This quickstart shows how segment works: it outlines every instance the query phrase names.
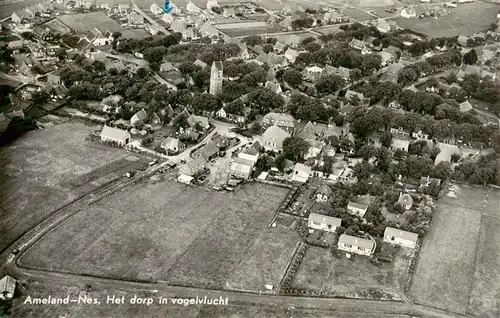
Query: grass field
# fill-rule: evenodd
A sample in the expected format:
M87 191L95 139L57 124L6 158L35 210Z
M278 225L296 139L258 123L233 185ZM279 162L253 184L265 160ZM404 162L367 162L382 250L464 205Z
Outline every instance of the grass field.
M482 32L488 29L491 23L496 22L496 15L498 10L500 10L500 5L480 2L461 4L456 8L452 9L450 15L436 19L428 18L420 19L416 18L412 19L398 18L394 19L401 28L407 28L427 35L431 37L450 37L460 35L470 35L477 32Z
M307 252L302 262L293 285L297 287L315 291L323 291L329 294L339 296L353 296L365 293L369 289L377 289L389 293L396 292L400 292L400 287L403 283L408 263L407 261L403 261L402 256L412 251L408 249L401 249L398 253L398 258L391 264L384 263L381 267L377 267L370 263L368 257L356 256L351 261L345 257L339 258L332 256L329 250L316 247L310 247Z
M500 266L500 234L500 197L498 191L466 186L453 186L454 190L439 200L434 213L432 228L428 236L424 241L412 285L411 291L417 302L461 313L470 313L483 317L498 317L500 313L500 307L498 300L500 276L497 270Z
M46 129L30 132L11 145L0 149L0 209L0 250L10 243L20 234L43 219L55 208L62 205L75 197L75 192L67 187L66 183L78 177L89 173L94 169L113 161L129 156L121 150L92 144L85 141L85 136L96 128L76 123L65 123ZM92 180L98 183L100 179L96 177Z
M233 194L221 193L200 188L192 188L176 182L148 182L130 187L72 217L36 244L20 261L25 264L108 277L148 280L166 280L176 284L224 288L228 279L242 277L241 268L246 268L251 264L261 265L251 274L256 281L249 281L250 286L240 283L241 288L261 286L268 281L274 282L279 281L286 266L295 246L289 235L278 230L268 233L267 225L287 190L282 188L253 183L238 188ZM272 268L266 262L279 266Z

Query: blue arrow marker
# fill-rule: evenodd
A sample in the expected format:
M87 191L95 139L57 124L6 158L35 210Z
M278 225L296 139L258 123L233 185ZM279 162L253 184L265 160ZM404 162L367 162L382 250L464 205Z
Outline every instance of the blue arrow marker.
M164 8L163 9L164 13L168 14L172 12L174 8L174 7L170 5L170 1L169 0L165 0Z

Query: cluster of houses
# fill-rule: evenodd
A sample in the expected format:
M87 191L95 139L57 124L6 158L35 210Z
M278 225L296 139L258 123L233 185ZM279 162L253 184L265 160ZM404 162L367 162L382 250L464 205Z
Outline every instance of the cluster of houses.
M346 234L341 234L338 239L337 249L346 252L346 256L350 258L351 254L355 254L367 256L371 256L375 253L376 247L376 241L372 238L362 238ZM393 245L397 245L413 249L417 246L418 240L418 234L390 227L386 227L383 238L383 242L388 243ZM308 218L308 227L313 230L317 230L334 233L338 230L342 223L342 220L338 218L315 213L311 213Z

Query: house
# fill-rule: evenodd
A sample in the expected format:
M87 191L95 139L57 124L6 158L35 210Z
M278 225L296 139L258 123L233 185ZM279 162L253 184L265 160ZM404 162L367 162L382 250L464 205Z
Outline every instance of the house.
M388 52L384 51L378 53L381 57L381 62L382 66L384 66L393 63L395 60L395 56Z
M291 48L288 48L285 52L285 57L290 63L294 63L299 54L299 52Z
M214 61L211 68L210 84L210 88L209 90L210 94L215 95L216 95L222 92L223 70L223 66L221 61Z
M208 65L204 62L198 59L194 62L193 61L193 65L197 66L203 69L206 67L208 67Z
M380 33L387 33L391 31L391 27L389 23L384 19L378 18L374 25Z
M224 108L223 106L222 108L217 111L216 110L216 114L215 112L216 117L225 118L227 118L227 113Z
M407 7L402 9L400 12L400 16L404 18L414 18L418 15L417 14L413 6L411 6L411 5Z
M197 157L192 160L188 162L184 165L180 167L179 171L183 174L188 176L192 176L201 172L205 169L205 159L202 157Z
M238 153L238 157L244 159L245 159L254 163L257 162L262 146L259 142L260 141L255 141L251 146Z
M413 132L411 133L411 137L417 139L422 139L429 140L429 135L422 132L422 130L417 131L419 132Z
M308 227L312 229L315 229L330 232L336 232L336 231L341 225L342 220L338 218L328 216L319 214L317 213L310 213L309 217L308 218Z
M15 293L16 281L13 277L6 275L0 281L0 299L5 300L9 300L13 298Z
M408 210L412 207L413 203L413 199L412 198L409 194L405 193L400 193L400 195L397 202L398 203L407 210Z
M128 17L128 23L131 25L140 25L144 24L144 17L139 13L135 11L133 11Z
M263 121L262 122L263 126L268 127L274 125L276 125L290 134L292 134L294 130L295 125L295 121L293 117L289 114L283 113L270 112L263 117Z
M12 12L11 18L12 22L16 23L18 24L22 22L25 17L25 14L22 12L17 12L19 13L14 12L13 14Z
M367 45L367 43L361 40L359 40L355 38L353 38L349 44L350 47L356 50L362 51Z
M281 86L280 86L279 82L275 81L270 82L269 80L265 85L265 88L270 90L277 94L281 94L282 92Z
M298 163L297 163L294 168L293 172L292 173L292 181L300 182L303 183L307 182L308 179L311 174L311 167L305 166L304 164Z
M134 114L130 120L132 126L136 126L139 125L144 124L147 119L148 119L148 115L146 111L143 109L141 109L141 110Z
M307 152L304 156L304 159L314 158L318 156L325 145L326 145L324 141L309 139L304 140L308 143L309 147Z
M273 51L278 54L281 54L286 51L288 47L287 45L279 41L275 43L273 47Z
M386 227L384 234L383 241L388 243L402 246L411 248L415 248L417 244L418 240L418 234L390 227Z
M254 162L237 156L231 164L230 169L230 174L238 178L245 179L249 179L253 170Z
M465 101L459 104L460 110L460 112L465 112L463 113L471 111L473 108L471 104L470 105L469 101Z
M328 201L329 198L332 193L332 189L328 185L324 184L323 185L319 187L316 193L316 201L319 202L324 202Z
M395 138L392 139L391 149L396 150L401 150L407 152L408 152L408 150L410 142L407 140L403 140Z
M276 125L272 125L266 129L262 136L262 145L266 151L268 150L278 152L282 152L282 147L283 141L291 135L288 132Z
M420 182L420 188L426 188L430 186L433 182L437 182L437 185L441 185L441 179L434 178L430 178L429 176L425 177L421 177Z
M321 76L323 70L321 67L315 66L311 66L313 67L306 67L304 71L304 74L305 78L311 81L317 81Z
M369 256L373 254L375 247L374 241L367 239L360 238L352 236L346 234L342 234L339 238L338 244L337 246L339 250L345 251L349 253L354 253L356 254Z
M394 63L390 65L382 75L380 78L381 83L382 82L388 82L397 83L398 77L399 74L404 67L404 65L403 64L398 62L399 63Z
M168 72L173 71L177 71L179 70L175 67L174 67L172 63L168 62L165 62L160 65L160 72Z
M369 205L361 203L350 201L347 206L348 213L358 216L362 218L363 218L366 213L368 209Z
M208 129L210 126L209 121L207 117L199 116L193 114L187 118L187 121L190 126L194 128L197 125L195 124L199 124L203 130Z
M23 41L21 40L16 40L8 43L8 48L12 50L17 50L22 48L23 46Z
M217 157L218 153L219 153L219 149L216 144L212 141L210 141L202 147L197 150L193 153L193 157L201 157L205 159L206 160L210 160L216 157Z
M351 102L353 98L354 97L356 96L359 100L360 103L363 103L364 99L364 95L361 93L356 92L352 90L348 89L346 93L345 94L345 100Z
M120 129L108 126L105 125L101 133L101 141L106 142L112 142L116 143L121 146L122 146L126 145L129 141L131 137L131 136L127 131Z
M462 46L467 46L467 42L469 39L469 37L468 36L460 35L457 38L457 42Z
M176 153L180 150L180 144L179 139L171 137L167 137L166 139L162 141L161 146L167 153L168 154L169 152Z
M163 9L157 4L156 3L152 3L150 6L150 11L155 15L159 15L163 13Z

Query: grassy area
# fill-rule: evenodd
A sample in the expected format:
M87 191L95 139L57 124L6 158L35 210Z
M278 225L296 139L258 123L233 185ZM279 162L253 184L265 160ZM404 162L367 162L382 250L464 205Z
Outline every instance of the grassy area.
M316 247L310 247L307 252L302 262L293 285L297 288L302 288L314 291L322 291L332 295L352 297L357 295L364 294L370 289L377 289L386 292L399 292L405 277L408 261L403 260L405 255L412 250L407 249L402 249L398 252L398 256L393 263L383 263L382 266L378 267L370 263L368 257L356 256L351 261L345 257L339 258L332 256L329 250Z
M433 224L429 235L425 238L420 255L412 285L411 291L417 302L461 313L472 312L480 316L490 314L494 312L499 313L499 306L495 299L497 291L492 287L500 284L500 277L492 272L500 265L498 256L500 249L499 238L500 228L499 215L500 197L497 191L465 186L452 186L452 191L446 190L446 195L439 200L434 213Z
M192 188L177 182L168 181L164 182L149 182L132 186L92 206L69 219L35 245L21 260L25 264L68 270L72 272L120 278L151 280L168 280L180 285L205 286L222 288L232 273L248 260L252 261L256 257L255 244L262 244L259 239L275 210L286 193L286 189L253 183L238 188L233 194L221 193L198 188ZM275 262L263 257L261 265L263 274L268 272L265 262ZM281 253L286 256L291 252L284 248L274 252L274 258ZM272 279L276 280L280 270L271 269ZM260 279L261 270L255 269L256 280Z
M451 9L451 14L437 19L429 18L420 19L416 18L412 19L398 18L394 19L400 27L414 30L432 37L450 37L460 35L470 35L477 32L482 32L488 29L491 23L496 22L496 16L497 12L500 8L498 4L478 2L474 3L459 4L457 8Z
M0 185L2 189L0 193L0 234L0 249L2 249L20 234L43 219L55 208L62 205L72 199L75 194L64 185L69 181L98 167L125 155L122 150L114 148L96 148L84 140L86 135L96 128L74 123L66 123L46 129L33 131L25 135L8 147L0 149Z

